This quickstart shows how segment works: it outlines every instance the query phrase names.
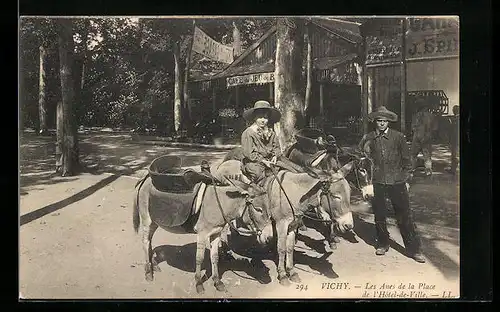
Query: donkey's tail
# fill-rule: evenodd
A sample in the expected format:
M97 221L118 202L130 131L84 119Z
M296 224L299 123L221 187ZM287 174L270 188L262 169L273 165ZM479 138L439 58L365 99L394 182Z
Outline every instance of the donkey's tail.
M135 196L133 203L133 226L136 233L138 233L139 226L140 224L139 203L139 191L143 184L149 176L149 173L136 183L135 188L137 188Z

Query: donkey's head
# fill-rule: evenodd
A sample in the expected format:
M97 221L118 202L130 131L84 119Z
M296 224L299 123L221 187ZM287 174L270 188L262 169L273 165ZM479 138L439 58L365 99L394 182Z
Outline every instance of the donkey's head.
M249 228L253 232L257 235L257 241L261 244L265 244L272 238L273 232L272 224L269 211L270 211L270 202L265 189L259 186L253 184L249 184L238 180L228 179L231 184L236 188L238 195L244 199L245 203L244 207L241 211L240 216L242 220Z
M351 190L349 184L346 180L345 177L351 170L353 166L353 162L349 162L338 170L330 172L330 176L328 180L323 180L320 195L319 210L324 219L331 219L342 233L353 229L354 225L350 203Z
M366 200L371 200L374 196L374 192L372 180L373 170L374 165L372 160L368 157L364 156L357 161L355 173L356 177L356 181L362 193L363 198Z

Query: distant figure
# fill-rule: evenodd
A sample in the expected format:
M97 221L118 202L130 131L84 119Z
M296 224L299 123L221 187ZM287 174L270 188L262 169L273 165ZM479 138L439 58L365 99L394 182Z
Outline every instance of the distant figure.
M432 141L433 133L435 132L436 124L435 116L430 111L428 106L423 103L423 99L416 102L418 106L417 110L412 119L412 131L413 135L411 149L412 170L416 170L418 155L421 151L424 159L425 175L429 177L432 173Z
M459 139L460 135L459 126L459 105L454 105L452 109L453 115L450 119L449 138L450 147L451 151L451 166L448 171L452 174L456 174L459 162L458 163L459 145Z

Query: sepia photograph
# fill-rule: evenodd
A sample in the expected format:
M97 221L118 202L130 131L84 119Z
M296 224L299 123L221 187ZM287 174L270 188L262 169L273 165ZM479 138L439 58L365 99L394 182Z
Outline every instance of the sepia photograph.
M440 300L460 298L460 97L459 16L187 16L20 16L18 25L19 147L19 300L68 299L284 299Z

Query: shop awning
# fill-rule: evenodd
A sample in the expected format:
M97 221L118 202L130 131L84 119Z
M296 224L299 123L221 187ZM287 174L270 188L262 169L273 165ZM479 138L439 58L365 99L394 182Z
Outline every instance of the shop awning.
M353 60L357 57L357 53L352 53L346 55L335 57L329 57L321 58L313 60L313 66L315 69L324 70L336 67L337 66Z
M247 56L276 31L276 26L273 26L258 40L242 53L234 62L218 73L211 73L212 75L204 73L198 73L194 75L192 81L202 81L225 78L244 75L274 72L274 61L262 64L239 65ZM309 19L310 22L342 39L354 44L362 43L362 38L359 29L359 23L337 19L314 17ZM336 57L329 57L313 60L313 68L323 70L331 68L352 60L356 57L355 53Z
M354 22L339 19L329 18L311 18L310 21L314 24L324 29L345 40L354 44L358 44L362 42L362 37L360 33L360 26L361 24Z

